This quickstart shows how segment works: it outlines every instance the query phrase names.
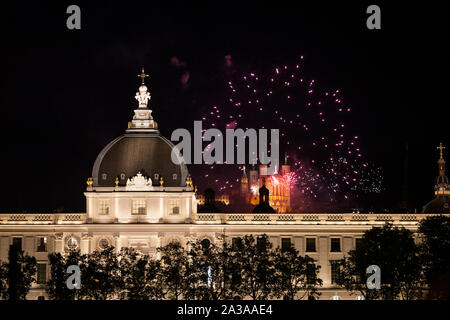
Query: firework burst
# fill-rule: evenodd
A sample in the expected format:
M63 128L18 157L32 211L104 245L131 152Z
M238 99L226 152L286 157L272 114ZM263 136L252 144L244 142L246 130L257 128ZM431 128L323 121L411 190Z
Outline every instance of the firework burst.
M382 187L382 175L380 169L368 163L363 154L359 135L351 131L350 126L346 120L353 109L344 102L342 92L338 89L324 89L319 86L317 80L307 76L304 72L303 56L295 64L274 66L268 70L255 71L241 74L237 72L226 81L227 94L223 102L212 106L201 115L204 128L210 127L224 130L228 128L253 128L280 129L280 150L287 153L290 159L291 171L286 178L290 182L293 198L310 199L319 199L334 202L349 199L362 192L380 192ZM239 187L240 165L213 165L202 167L202 177L213 181L219 192Z

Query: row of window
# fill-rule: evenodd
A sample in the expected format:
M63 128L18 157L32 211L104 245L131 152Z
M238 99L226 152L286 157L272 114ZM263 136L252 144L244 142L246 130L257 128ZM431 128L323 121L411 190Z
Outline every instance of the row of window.
M142 199L137 200L132 200L131 211L132 215L147 215L147 207L146 200ZM110 200L98 200L98 213L102 215L108 215L110 212ZM169 214L180 214L180 200L174 200L169 200Z
M153 175L155 181L159 181L160 175L157 173L155 173L154 176ZM126 177L125 173L121 173L119 176L121 180L125 180L126 178ZM107 174L105 173L101 174L102 180L107 180ZM173 173L172 175L172 179L175 180L177 180L178 176L177 173Z
M331 238L330 241L330 252L341 252L341 238ZM317 252L316 242L316 238L311 238L313 237L308 238L307 236L306 241L306 245L305 252ZM281 250L284 251L289 249L292 245L291 238L290 238L284 237L286 238L281 238ZM232 244L236 249L239 245L240 239L241 238L237 237L232 239ZM361 238L356 238L355 241L355 246L358 247L360 243Z
M37 238L37 242L36 251L39 252L47 252L47 248L48 238L44 236L43 237L39 237ZM13 237L12 242L12 244L19 248L21 251L22 249L22 237Z

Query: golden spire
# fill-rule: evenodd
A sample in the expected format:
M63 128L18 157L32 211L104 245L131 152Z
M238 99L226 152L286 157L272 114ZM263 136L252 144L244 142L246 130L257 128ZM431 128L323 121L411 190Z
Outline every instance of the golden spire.
M115 179L115 186L118 187L119 183L119 179L117 176Z
M442 142L440 142L440 146L436 148L439 150L440 150L440 159L443 159L443 150L447 148L445 146L444 148Z
M161 175L159 182L161 187L163 187L164 183L164 180L162 176Z
M142 80L142 84L144 84L145 77L146 78L150 76L147 74L145 74L144 67L142 67L141 73L137 76L140 77Z
M92 187L93 183L93 178L91 177L89 177L86 182L86 183L88 187Z

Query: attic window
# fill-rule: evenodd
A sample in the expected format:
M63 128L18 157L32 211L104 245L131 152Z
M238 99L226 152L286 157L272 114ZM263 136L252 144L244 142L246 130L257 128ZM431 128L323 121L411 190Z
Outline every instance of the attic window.
M126 175L123 173L120 174L120 179L123 180L126 178Z
M154 179L157 181L159 178L159 174L157 173L154 174Z
M177 175L178 174L174 173L172 175L173 180L177 180Z
M107 179L107 175L108 174L104 173L102 175L102 180L106 180Z

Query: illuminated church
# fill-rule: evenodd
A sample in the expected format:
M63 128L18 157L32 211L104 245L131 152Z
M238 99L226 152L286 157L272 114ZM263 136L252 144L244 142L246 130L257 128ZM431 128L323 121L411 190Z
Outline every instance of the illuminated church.
M192 179L182 158L177 165L172 162L171 155L174 145L160 134L157 124L148 105L151 97L148 89L144 82L146 75L142 69L142 81L135 97L138 103L131 121L124 134L114 139L100 151L92 169L92 177L88 178L85 194L87 212L48 213L0 213L0 261L7 261L9 246L13 243L38 260L37 282L30 291L28 299L46 298L44 285L49 275L48 254L52 252L66 252L71 249L78 249L84 254L113 245L118 251L122 247L132 247L147 254L156 255L157 248L175 240L186 247L189 240L206 239L213 243L220 243L221 236L225 235L225 241L248 234L258 235L267 234L274 247L294 246L301 254L310 256L321 266L319 276L323 281L320 299L358 299L335 284L337 272L333 261L342 259L348 251L354 249L365 231L375 226L381 226L388 221L416 232L420 220L428 216L448 212L449 187L442 152L438 163L440 172L436 187L436 199L427 204L423 213L406 214L384 213L361 214L357 213L303 213L289 212L290 200L289 184L284 179L290 169L286 161L279 174L268 176L265 166L250 169L248 179L244 168L240 191L263 210L252 212L230 213L197 212L197 198ZM269 206L279 213L268 213L265 209Z
M249 179L247 176L246 169L244 165L242 176L240 181L241 183L240 190L241 196L245 199L247 203L251 203L253 205L257 205L259 201L259 190L263 185L263 180L265 186L269 191L269 204L277 213L286 213L290 208L290 184L287 176L290 171L290 167L287 163L287 156L285 156L285 161L281 168L281 172L275 169L275 174L269 176L267 169L267 165L259 165L258 170L254 164L249 172Z

